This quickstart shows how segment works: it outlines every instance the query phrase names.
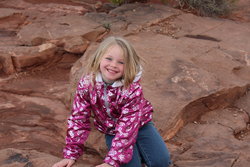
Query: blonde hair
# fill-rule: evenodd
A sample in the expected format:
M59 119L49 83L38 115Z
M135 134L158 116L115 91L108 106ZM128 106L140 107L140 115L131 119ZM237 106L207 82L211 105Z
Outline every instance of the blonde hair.
M99 46L94 54L89 58L88 63L86 67L85 74L92 74L95 76L99 71L100 73L100 65L101 59L105 53L110 47L114 45L118 45L123 51L123 55L125 60L124 69L124 73L122 77L124 81L124 87L127 88L133 81L137 73L141 70L140 67L142 66L141 61L142 63L142 58L137 54L135 50L130 43L126 40L124 38L111 36L111 37L106 38Z

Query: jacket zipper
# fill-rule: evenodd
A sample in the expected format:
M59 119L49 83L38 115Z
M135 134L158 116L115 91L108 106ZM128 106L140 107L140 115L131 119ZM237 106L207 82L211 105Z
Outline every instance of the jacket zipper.
M104 104L106 108L106 111L108 115L112 120L116 121L117 119L112 116L111 117L110 110L108 100L107 90L107 86L109 85L105 84L104 85Z

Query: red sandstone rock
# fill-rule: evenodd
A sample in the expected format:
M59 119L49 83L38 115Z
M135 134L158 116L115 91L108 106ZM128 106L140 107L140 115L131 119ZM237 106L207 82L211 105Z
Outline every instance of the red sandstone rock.
M61 151L63 147L66 128L66 119L70 112L70 105L75 89L75 85L83 72L87 57L92 54L98 45L99 40L107 35L124 35L135 47L138 52L146 61L142 83L144 87L145 96L151 101L155 109L154 118L157 127L166 141L172 155L173 163L181 167L196 166L233 166L244 167L249 165L249 95L249 65L250 61L249 52L249 22L239 23L223 19L203 18L181 12L166 6L146 4L131 4L122 6L108 13L89 13L83 16L85 10L81 7L75 7L64 0L64 5L40 3L32 4L22 0L14 1L0 1L0 112L0 164L4 167L15 166L19 167L32 165L39 167L50 166L61 158ZM101 163L106 151L103 136L94 130L86 143L86 154L80 158L76 166L92 166ZM79 60L79 54L84 54ZM9 23L3 22L7 18Z

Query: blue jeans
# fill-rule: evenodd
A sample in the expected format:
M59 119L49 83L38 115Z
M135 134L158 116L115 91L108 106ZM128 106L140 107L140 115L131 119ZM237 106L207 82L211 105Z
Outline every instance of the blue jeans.
M157 130L154 126L152 122L149 122L139 129L138 136L133 151L133 156L131 161L127 164L121 165L121 167L141 167L143 162L144 163L149 167L167 167L171 164L170 155L168 150L162 138ZM110 149L112 141L112 139L115 137L111 135L105 135L106 141L106 143L109 149Z

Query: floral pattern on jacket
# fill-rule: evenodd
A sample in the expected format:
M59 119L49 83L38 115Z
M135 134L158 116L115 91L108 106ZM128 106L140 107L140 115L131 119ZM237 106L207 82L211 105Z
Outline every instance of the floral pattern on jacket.
M127 163L132 159L133 147L135 143L139 128L148 122L152 120L152 105L144 98L141 86L139 82L138 76L131 85L127 89L123 89L122 81L118 81L109 86L102 81L100 73L96 77L96 81L93 87L92 78L89 74L81 79L78 85L73 104L72 113L68 120L68 128L66 138L66 145L64 149L64 157L70 159L78 159L83 153L84 142L86 141L90 131L90 118L91 112L93 112L94 118L94 125L100 132L111 135L115 135L110 150L103 161L111 165L111 166L118 167L122 164Z

